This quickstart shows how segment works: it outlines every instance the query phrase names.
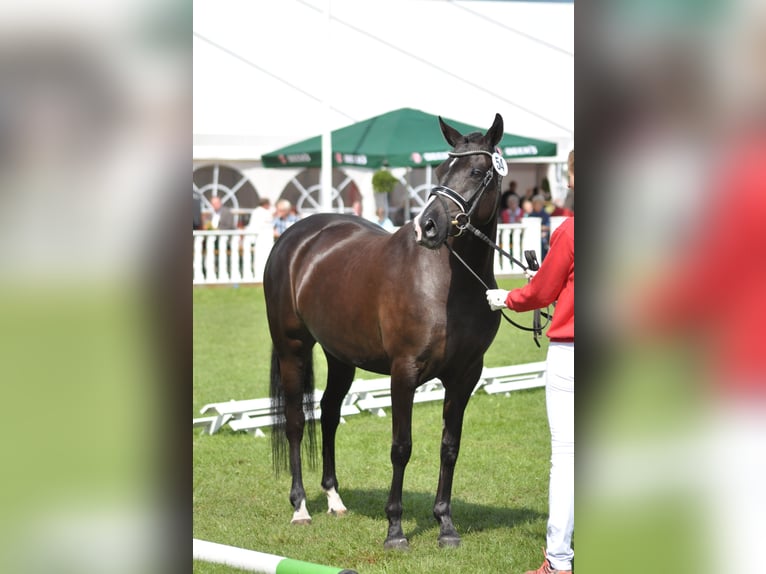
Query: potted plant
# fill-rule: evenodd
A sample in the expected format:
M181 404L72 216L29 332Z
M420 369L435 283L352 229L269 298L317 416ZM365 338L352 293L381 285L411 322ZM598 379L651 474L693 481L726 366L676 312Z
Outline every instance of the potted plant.
M372 181L372 185L374 193L390 193L399 181L387 168L382 168L373 174Z
M385 166L374 173L372 179L372 185L374 193L376 208L384 208L386 213L388 213L388 196L393 190L399 181Z

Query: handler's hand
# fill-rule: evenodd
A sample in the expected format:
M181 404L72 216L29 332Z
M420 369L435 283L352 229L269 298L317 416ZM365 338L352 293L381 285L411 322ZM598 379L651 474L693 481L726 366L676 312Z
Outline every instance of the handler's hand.
M526 276L528 280L530 280L536 275L538 271L535 270L535 271L529 269L525 269L524 271L524 275Z
M491 289L486 291L486 295L489 306L494 311L506 308L505 302L508 295L509 291L502 289Z

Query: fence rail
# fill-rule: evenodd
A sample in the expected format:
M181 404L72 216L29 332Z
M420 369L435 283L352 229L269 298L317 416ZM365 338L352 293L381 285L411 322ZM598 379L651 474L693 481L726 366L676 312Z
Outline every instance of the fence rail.
M228 230L230 231L193 231L193 285L262 283L265 264L273 244L273 237L268 230L260 231ZM541 220L537 218L529 218L518 224L498 224L496 243L504 250L511 252L516 259L523 262L523 250L535 250L540 261L541 257ZM520 276L522 272L521 268L505 257L495 252L494 271L496 276ZM552 221L553 229L560 222Z
M263 271L274 240L270 233L248 232L237 230L230 231L193 231L193 284L220 284L261 283L263 279Z
M206 404L201 408L200 414L208 416L193 419L193 428L201 428L201 433L213 435L227 424L233 431L245 431L257 437L265 437L264 429L269 429L273 424L270 399L266 398L237 400ZM510 392L541 387L545 385L546 362L538 362L496 367L485 367L473 392L480 390L488 394L496 394L501 393L507 396ZM345 422L343 417L366 412L381 416L386 416L386 409L391 408L391 381L390 376L372 379L356 379L352 384L341 406L341 422ZM445 392L440 379L431 379L416 389L414 396L415 403L443 400ZM316 390L314 394L314 415L317 420L321 417L320 402L324 391Z

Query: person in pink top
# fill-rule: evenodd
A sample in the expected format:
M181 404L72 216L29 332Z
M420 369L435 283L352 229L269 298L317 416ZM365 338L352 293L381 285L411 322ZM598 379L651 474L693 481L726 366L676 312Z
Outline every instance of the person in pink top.
M493 310L507 308L519 312L542 308L556 302L555 310L547 335L550 339L546 368L546 404L552 447L549 493L549 514L544 563L537 569L525 574L572 574L572 562L574 554L571 544L574 527L574 217L569 217L557 228L551 239L549 252L537 272L525 287L513 290L491 289L486 291L487 300ZM568 157L569 188L574 189L574 150Z
M519 198L515 195L508 195L504 209L501 210L500 215L500 223L519 223L525 214L519 205Z

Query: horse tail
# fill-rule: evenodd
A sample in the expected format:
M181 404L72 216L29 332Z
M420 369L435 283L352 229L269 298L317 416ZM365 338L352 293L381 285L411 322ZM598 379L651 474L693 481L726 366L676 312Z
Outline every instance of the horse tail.
M281 384L281 372L278 358L275 350L272 346L270 377L270 389L272 428L271 436L272 450L272 462L275 473L279 475L280 471L287 467L287 455L286 420L284 410L285 399L284 395L284 391Z
M280 471L287 469L288 453L287 437L286 433L285 398L284 388L281 382L281 372L280 365L276 350L272 347L270 378L270 390L272 426L271 438L272 446L272 460L275 473L279 475ZM314 385L313 356L309 355L309 360L305 363L303 371L302 389L303 395L302 406L305 419L304 429L308 431L308 445L303 444L307 451L310 467L315 469L317 461L316 425L314 414Z

